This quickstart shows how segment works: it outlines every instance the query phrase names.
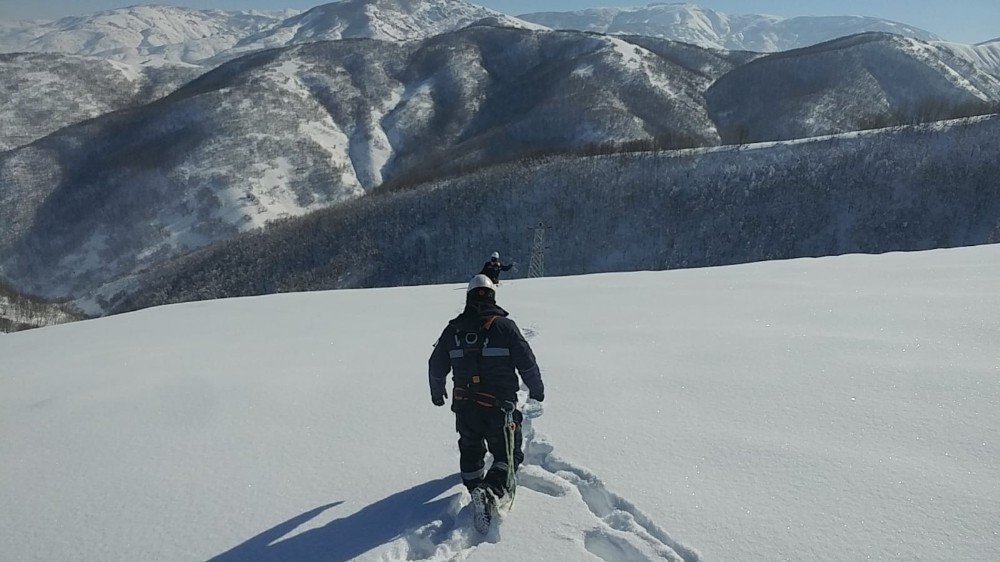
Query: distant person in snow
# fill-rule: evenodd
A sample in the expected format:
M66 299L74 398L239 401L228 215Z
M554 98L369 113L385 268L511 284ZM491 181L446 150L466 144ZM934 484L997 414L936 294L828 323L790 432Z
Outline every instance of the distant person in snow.
M500 256L498 252L493 252L489 261L486 262L480 274L485 275L495 284L499 284L499 276L501 271L508 271L513 267L513 263L505 265L501 265Z
M456 414L456 428L459 434L460 469L463 482L475 499L477 493L491 492L493 502L508 493L508 469L513 473L523 460L521 424L523 416L516 406L519 383L515 368L529 389L529 398L541 402L544 397L544 385L532 351L514 321L508 318L508 313L496 304L494 284L486 275L478 274L468 283L465 309L460 315L450 321L437 342L429 360L429 383L433 405L443 406L447 397L446 380L450 370L454 380L451 410ZM493 462L487 471L484 460L487 449L493 456ZM514 432L508 432L508 418L512 421ZM508 458L507 447L512 444L512 458Z

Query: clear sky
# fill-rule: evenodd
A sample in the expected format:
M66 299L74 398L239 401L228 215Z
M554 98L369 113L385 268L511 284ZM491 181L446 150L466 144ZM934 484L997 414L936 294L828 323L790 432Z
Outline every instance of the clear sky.
M922 28L949 40L970 43L975 43L1000 37L1000 0L709 0L700 0L693 3L730 14L762 13L784 16L811 15L866 15L898 21ZM0 19L52 19L69 15L77 15L124 6L149 3L181 5L196 8L213 8L229 10L297 8L306 9L326 2L322 0L161 0L154 2L133 0L0 0ZM566 11L601 6L643 6L647 1L609 0L481 0L473 2L513 15L539 11Z

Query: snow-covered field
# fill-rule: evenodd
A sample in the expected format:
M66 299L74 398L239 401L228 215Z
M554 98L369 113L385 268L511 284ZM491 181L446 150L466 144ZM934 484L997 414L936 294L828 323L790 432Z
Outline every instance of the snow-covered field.
M534 346L548 389L543 411L529 411L527 458L514 508L493 535L475 536L459 484L452 413L430 405L425 363L440 329L461 307L464 292L445 286L293 294L178 305L0 337L0 560L341 560L346 559L605 560L995 560L1000 547L1000 245L905 254L806 259L718 268L508 281L498 296Z

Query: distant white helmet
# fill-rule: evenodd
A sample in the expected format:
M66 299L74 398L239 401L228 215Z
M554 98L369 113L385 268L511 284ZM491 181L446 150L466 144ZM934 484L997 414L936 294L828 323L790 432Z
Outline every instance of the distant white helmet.
M498 252L494 252L491 254L491 258L499 260L500 256Z
M488 289L495 292L496 287L490 278L483 274L478 274L471 279L467 288L467 293L482 288Z

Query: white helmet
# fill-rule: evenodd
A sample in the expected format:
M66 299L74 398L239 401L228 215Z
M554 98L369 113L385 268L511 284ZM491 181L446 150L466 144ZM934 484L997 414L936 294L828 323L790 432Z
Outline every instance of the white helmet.
M500 256L498 252L494 252L491 254L491 258L499 260Z
M467 288L467 292L470 292L476 289L484 288L495 291L496 287L490 278L483 274L478 274L471 279Z

